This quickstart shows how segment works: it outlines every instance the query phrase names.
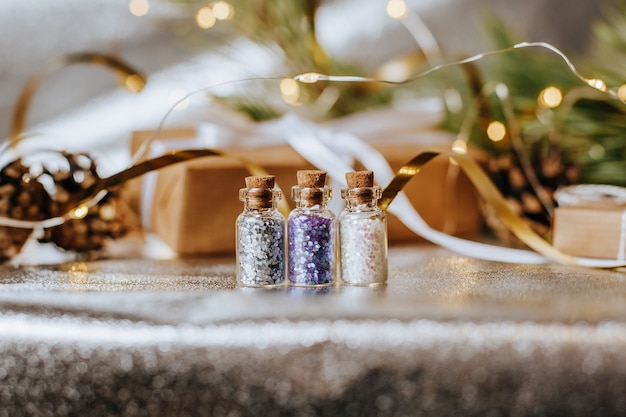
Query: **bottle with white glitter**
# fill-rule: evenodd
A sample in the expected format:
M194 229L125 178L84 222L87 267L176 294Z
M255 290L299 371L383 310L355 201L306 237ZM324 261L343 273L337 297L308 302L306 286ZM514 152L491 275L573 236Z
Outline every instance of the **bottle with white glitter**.
M386 214L376 205L382 194L381 186L374 186L373 171L346 172L346 177L348 188L342 190L341 195L346 201L346 207L339 216L339 249L340 277L344 284L349 285L368 286L385 284L388 276L388 246Z
M275 176L251 176L245 178L246 188L240 189L239 198L244 204L244 210L238 217L236 221L236 231L237 247L236 252L237 278L240 285L250 287L268 287L281 285L285 283L285 218L276 208L276 203L282 196L281 190L274 189Z

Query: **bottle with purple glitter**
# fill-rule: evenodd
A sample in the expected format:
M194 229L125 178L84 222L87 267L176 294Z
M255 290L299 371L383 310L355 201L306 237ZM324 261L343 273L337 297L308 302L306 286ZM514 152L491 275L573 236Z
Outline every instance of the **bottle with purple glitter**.
M246 188L240 189L239 198L244 204L244 210L238 217L236 223L236 231L237 247L236 252L237 278L240 285L250 287L270 287L285 284L285 220L283 215L276 210L276 201L282 197L281 191L274 188L275 176L251 176L245 178Z
M296 208L288 215L288 275L290 284L302 286L321 286L334 284L336 273L336 231L335 216L327 207L327 203L332 197L331 187L325 186L327 172L316 170L299 170L297 174L298 185L292 188L292 197L296 204Z
M342 190L342 196L346 201L346 207L340 215L338 220L340 277L343 283L348 285L367 286L386 284L388 273L388 247L386 214L376 205L382 194L381 188L374 185L373 171L359 171L346 173L347 188Z

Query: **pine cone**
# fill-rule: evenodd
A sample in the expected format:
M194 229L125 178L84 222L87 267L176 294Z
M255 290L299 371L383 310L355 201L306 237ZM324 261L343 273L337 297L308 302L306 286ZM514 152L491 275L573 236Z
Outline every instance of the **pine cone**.
M119 191L113 190L106 194L99 203L89 208L87 215L79 219L71 219L60 225L44 230L44 236L38 240L43 243L51 242L63 249L81 252L91 252L101 250L107 241L121 237L130 231L134 226L129 215L130 211L121 200ZM51 213L55 216L63 215L72 208L68 203L72 194L83 190L94 184L99 178L95 161L85 154L77 154L61 153L68 162L71 170L51 173L56 189Z
M506 200L510 208L522 218L538 235L545 236L549 233L551 224L551 215L541 202L525 174L517 154L512 152L490 160L487 169L489 175ZM546 151L542 148L542 144L538 142L531 147L531 159L533 169L539 183L543 188L552 204L555 205L554 193L558 187L576 183L580 175L580 167L576 165L565 162L562 151L555 147L551 147ZM511 243L514 239L508 231L496 217L491 209L486 209L486 217L488 226L502 239Z
M13 161L0 170L0 216L18 220L38 221L64 215L73 208L72 195L91 186L99 179L95 161L86 154L72 154L61 151L60 156L67 162L67 169L55 168L54 172L45 166L38 168L36 174L20 159ZM38 240L43 243L53 243L60 248L80 252L90 252L102 249L107 241L121 237L137 226L137 222L131 211L123 202L117 190L110 192L97 204L89 208L87 215L80 219L72 219L58 226L44 230L44 235ZM18 254L33 230L0 225L0 262Z
M44 187L35 177L31 176L29 168L23 165L20 158L10 163L0 170L0 216L18 220L29 220L33 221L42 220L50 217L51 199ZM0 226L0 260L4 261L19 253L22 247L32 232L32 229L19 228L6 226Z

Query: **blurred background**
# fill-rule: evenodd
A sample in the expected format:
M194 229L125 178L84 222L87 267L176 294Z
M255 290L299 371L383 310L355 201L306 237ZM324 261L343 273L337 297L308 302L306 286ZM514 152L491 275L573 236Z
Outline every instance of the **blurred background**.
M97 159L98 177L118 172L132 164L130 139L135 131L177 127L191 130L183 147L267 146L261 135L283 145L294 128L268 129L262 122L293 116L320 138L324 132L352 135L377 146L398 142L400 159L430 144L432 137L460 152L470 151L505 197L511 209L548 240L558 187L579 183L626 185L626 110L621 101L626 102L626 3L615 0L310 0L46 0L37 1L3 0L0 16L0 137L18 142L18 155L38 156L27 147L48 147L69 152L68 167L72 165L77 153L86 151ZM294 76L309 72L402 81L436 67L442 69L404 84L361 82L296 82ZM568 68L565 57L538 45L511 50L516 43L545 41L564 52L588 80ZM481 214L504 242L518 244L485 206ZM494 50L508 51L462 65L438 66ZM446 168L442 194L461 176L457 168ZM143 217L156 205L137 188L130 206L145 198ZM53 243L67 238L72 245L75 232L71 227ZM129 68L112 72L110 56ZM152 157L166 152L157 146L149 149ZM104 216L93 207L96 225ZM75 192L50 180L66 194ZM89 183L77 180L76 187L86 189ZM340 140L328 140L335 145L347 146ZM36 140L19 141L19 134ZM146 86L136 72L146 76Z
M224 48L232 47L238 35L223 29L229 22L198 22L197 10L206 5L198 1L156 0L45 0L33 2L4 0L0 13L0 22L3 32L0 43L0 129L3 137L8 137L13 113L19 93L31 75L40 70L51 59L73 52L94 51L114 54L147 75L149 81L143 99L117 89L107 69L75 65L49 75L35 94L25 125L32 130L58 131L87 137L98 133L112 139L126 137L131 129L155 127L169 106L185 92L215 82L247 74L259 75L276 69L278 75L290 75L289 70L263 67L252 52L245 55L243 66L229 67L225 61ZM413 0L406 3L426 24L446 56L456 58L473 54L490 47L484 23L496 15L523 41L543 40L552 43L574 57L589 49L591 23L600 13L598 2L583 0L441 0L421 1ZM386 11L387 2L383 0L328 0L320 3L316 16L316 33L319 41L329 55L370 70L390 59L405 55L416 49L415 40L399 20L391 18ZM232 49L231 57L241 62L241 49Z

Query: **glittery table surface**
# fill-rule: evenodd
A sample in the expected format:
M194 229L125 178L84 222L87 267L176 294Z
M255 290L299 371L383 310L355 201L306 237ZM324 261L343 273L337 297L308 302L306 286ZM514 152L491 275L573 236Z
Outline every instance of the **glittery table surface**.
M411 246L391 249L389 285L381 288L352 288L253 290L236 288L232 258L181 260L113 260L45 266L0 266L0 416L421 416L625 415L626 411L626 273L561 267L500 264L464 258L430 246Z

